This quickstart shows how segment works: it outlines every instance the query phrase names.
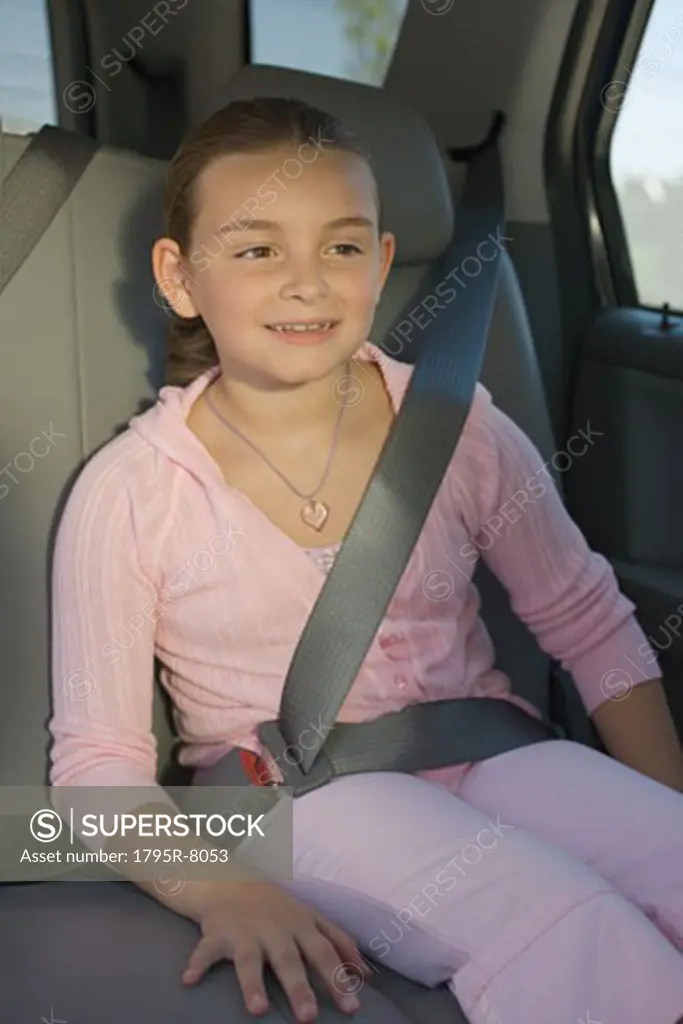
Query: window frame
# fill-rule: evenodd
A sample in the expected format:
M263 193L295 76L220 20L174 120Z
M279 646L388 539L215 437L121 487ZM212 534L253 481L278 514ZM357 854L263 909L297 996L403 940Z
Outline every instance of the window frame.
M544 174L558 269L559 288L570 373L576 365L573 357L596 317L606 308L616 306L632 308L661 315L663 308L640 301L618 195L611 176L610 151L614 129L621 110L609 109L604 100L609 85L624 81L623 67L632 67L637 59L656 0L579 0L552 99L544 146Z
M620 200L612 177L610 165L613 133L622 111L609 112L603 103L603 115L598 123L594 147L593 166L596 215L600 217L604 228L604 239L606 258L611 269L614 293L617 304L661 313L663 306L648 303L639 298L637 281L631 258L629 243L622 216ZM634 5L631 19L619 55L617 67L633 67L638 58L657 0L639 0Z

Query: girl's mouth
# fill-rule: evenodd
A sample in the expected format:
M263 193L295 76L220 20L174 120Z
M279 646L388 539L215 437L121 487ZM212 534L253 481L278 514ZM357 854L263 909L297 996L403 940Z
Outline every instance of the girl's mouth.
M289 344L304 345L317 344L329 338L339 324L339 320L329 319L283 322L266 325L268 330L278 336L285 342Z

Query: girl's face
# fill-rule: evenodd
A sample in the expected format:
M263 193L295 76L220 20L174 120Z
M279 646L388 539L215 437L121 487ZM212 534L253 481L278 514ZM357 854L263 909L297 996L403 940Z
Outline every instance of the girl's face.
M254 384L301 383L332 372L367 339L376 307L393 258L395 241L390 233L379 235L375 183L363 158L326 146L304 145L256 153L222 156L209 163L196 184L195 201L196 216L189 249L182 257L174 240L162 239L156 243L153 260L156 279L180 317L201 316L214 339L224 371Z

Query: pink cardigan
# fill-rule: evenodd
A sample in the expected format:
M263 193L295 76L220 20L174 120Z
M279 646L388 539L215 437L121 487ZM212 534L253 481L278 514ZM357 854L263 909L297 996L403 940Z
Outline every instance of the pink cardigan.
M216 463L185 423L190 407L219 370L214 368L185 388L164 386L156 403L88 461L71 494L58 531L53 582L53 694L51 782L56 786L154 786L158 765L152 728L153 658L163 663L162 680L173 702L183 764L207 766L236 744L260 752L255 726L277 715L282 684L297 641L323 583L326 571L283 533L242 493L226 484ZM540 455L521 431L492 402L489 393L480 385L460 443L387 615L339 716L342 721L365 721L413 702L468 695L493 695L510 700L510 681L495 669L491 638L478 616L479 598L471 579L479 553L508 589L514 610L535 634L542 648L570 670L589 713L609 696L614 673L639 665L637 682L660 675L655 660L644 661L645 638L605 559L591 551L565 512ZM400 404L412 370L366 342L357 354L379 364L396 409ZM456 788L465 768L436 772L434 780Z

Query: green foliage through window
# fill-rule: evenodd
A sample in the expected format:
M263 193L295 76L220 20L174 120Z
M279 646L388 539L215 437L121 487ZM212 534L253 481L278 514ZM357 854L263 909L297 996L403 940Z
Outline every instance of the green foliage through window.
M398 37L406 5L406 0L336 0L337 6L342 16L346 35L354 55L354 66L349 68L349 72L352 77L370 84L381 85L384 81Z

